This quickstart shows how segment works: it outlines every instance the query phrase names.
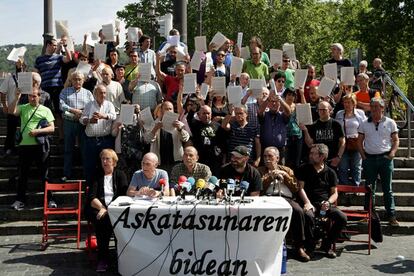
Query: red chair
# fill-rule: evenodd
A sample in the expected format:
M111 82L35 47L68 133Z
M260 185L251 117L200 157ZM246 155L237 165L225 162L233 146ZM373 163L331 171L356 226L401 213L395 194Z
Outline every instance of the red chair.
M369 206L368 210L360 209L351 209L343 208L345 209L338 208L344 213L345 213L349 221L350 218L361 220L365 219L368 223L368 240L356 239L338 239L339 241L343 240L352 242L367 243L368 245L368 255L370 255L371 247L371 230L372 208L372 198L373 197L369 196ZM362 186L336 185L338 193L362 193L367 194L367 193L371 194L371 190L370 187ZM358 234L362 234L362 232L355 230L343 230L342 233L347 233L352 236Z
M42 244L42 250L46 249L48 241L51 238L56 239L77 238L77 247L79 250L81 231L81 213L82 191L82 182L80 181L65 183L52 183L46 182L45 186L44 199L43 227ZM48 192L52 192L57 195L60 192L71 192L77 192L77 201L73 202L70 206L65 206L57 208L49 208L47 196ZM49 216L57 217L58 216L65 216L65 220L67 215L75 215L77 220L77 224L75 228L73 225L64 226L60 225L49 225ZM63 234L59 235L58 233L69 232L73 232L76 231L77 235L71 234Z

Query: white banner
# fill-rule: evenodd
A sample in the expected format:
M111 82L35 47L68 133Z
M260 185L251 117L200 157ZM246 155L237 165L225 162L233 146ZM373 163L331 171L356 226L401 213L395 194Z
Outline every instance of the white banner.
M289 227L292 208L282 197L255 197L252 203L225 205L204 205L196 202L186 205L168 204L176 198L166 198L162 201L153 202L142 200L133 201L130 197L120 197L108 207L109 214L117 240L118 264L119 273L123 275L262 275L270 276L281 275L282 242ZM119 203L128 206L118 206Z

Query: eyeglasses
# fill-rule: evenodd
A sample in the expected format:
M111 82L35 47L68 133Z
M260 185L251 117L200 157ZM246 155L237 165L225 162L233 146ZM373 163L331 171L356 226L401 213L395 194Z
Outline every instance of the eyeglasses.
M130 55L130 57L138 57L138 55Z
M330 109L325 108L327 109L318 109L318 111L328 111Z
M261 53L252 53L252 55L259 55Z
M282 80L280 79L276 81L279 83L285 83L285 80Z
M290 60L283 60L283 62L290 62Z
M226 55L222 54L219 54L216 56L220 57L224 57Z

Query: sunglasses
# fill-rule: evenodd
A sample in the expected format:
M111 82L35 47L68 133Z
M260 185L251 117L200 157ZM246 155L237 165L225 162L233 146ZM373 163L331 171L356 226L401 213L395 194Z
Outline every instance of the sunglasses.
M290 62L290 60L283 60L283 62Z
M278 83L285 83L285 80L279 80L281 79L277 80Z

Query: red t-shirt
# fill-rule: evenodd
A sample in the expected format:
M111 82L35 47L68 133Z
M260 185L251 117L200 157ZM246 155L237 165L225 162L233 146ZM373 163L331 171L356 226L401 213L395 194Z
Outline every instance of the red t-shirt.
M167 91L166 100L172 102L176 100L176 94L178 93L179 89L180 79L179 79L176 77L171 76L167 75L164 79L164 84L166 88Z

